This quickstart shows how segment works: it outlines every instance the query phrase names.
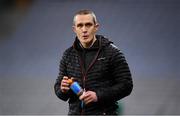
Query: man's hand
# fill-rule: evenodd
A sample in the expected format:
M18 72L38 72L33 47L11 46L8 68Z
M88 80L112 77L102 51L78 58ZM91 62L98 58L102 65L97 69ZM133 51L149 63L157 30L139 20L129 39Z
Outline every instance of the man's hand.
M60 88L63 93L66 93L70 88L69 89L68 77L66 76L64 76L61 82Z
M88 92L84 92L79 98L81 100L83 100L85 104L88 104L92 102L97 102L98 101L96 93L92 91L86 91Z

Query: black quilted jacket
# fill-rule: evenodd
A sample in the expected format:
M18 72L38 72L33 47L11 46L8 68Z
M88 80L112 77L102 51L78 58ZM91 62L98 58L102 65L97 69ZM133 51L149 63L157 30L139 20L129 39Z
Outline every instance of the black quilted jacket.
M69 114L91 114L95 115L102 114L116 114L116 111L118 107L117 101L127 96L131 93L133 86L131 75L128 65L122 52L107 39L102 36L98 35L96 35L96 37L99 42L99 48L97 49L92 61L89 65L85 71L83 62L82 57L80 57L81 50L80 50L76 47L78 43L77 38L72 47L68 48L64 53L62 59L60 63L60 68L59 75L54 86L54 89L57 96L61 99L65 101L69 100ZM61 80L63 76L74 77L77 82L81 85L81 87L86 89L86 91L90 90L96 92L96 94L98 98L98 102L92 103L85 105L82 109L81 105L81 101L78 98L71 90L67 93L66 94L61 92L60 87Z

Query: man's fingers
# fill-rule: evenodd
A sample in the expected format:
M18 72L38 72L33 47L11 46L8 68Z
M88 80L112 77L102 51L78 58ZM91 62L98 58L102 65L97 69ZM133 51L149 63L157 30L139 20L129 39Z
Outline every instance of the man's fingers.
M92 93L90 91L86 92L86 93L84 97L84 101L86 105L87 104L93 101Z
M62 85L66 85L64 86L68 85L67 86L69 85L68 80L62 80Z
M90 91L86 91L88 92L85 92L83 96L80 96L80 100L82 100L86 103L84 104L88 104L92 102L96 102L97 101L97 97L95 92Z
M64 80L68 80L68 77L66 76L63 77Z
M81 100L83 100L85 95L85 92L83 92L83 94L78 98Z
M86 101L87 98L88 100L90 95L86 92L85 92L78 98L81 100Z
M69 90L71 88L67 87L62 87L63 90Z
M61 91L64 92L70 91L68 90L71 88L68 87L61 87Z
M69 88L68 77L66 76L64 76L61 82L61 90L63 91L67 91L71 88Z
M66 76L64 76L61 82L61 86L69 86L68 79L68 77Z
M93 98L92 100L91 96L87 97L84 99L85 104L87 104L93 101Z

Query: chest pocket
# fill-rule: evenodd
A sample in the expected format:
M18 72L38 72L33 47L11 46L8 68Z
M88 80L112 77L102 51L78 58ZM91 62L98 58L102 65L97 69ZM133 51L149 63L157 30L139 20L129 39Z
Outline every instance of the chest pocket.
M95 73L92 75L97 75L95 77L96 79L100 79L100 81L105 78L106 78L106 77L108 74L108 58L107 57L99 56L96 61L91 70L90 73Z

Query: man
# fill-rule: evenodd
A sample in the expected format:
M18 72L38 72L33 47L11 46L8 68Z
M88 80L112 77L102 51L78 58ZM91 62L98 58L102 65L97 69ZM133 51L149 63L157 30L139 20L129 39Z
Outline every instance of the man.
M77 36L72 46L65 51L63 55L62 59L60 63L60 71L54 87L56 95L61 99L65 101L69 100L69 115L83 114L84 115L104 115L106 114L111 115L115 115L118 108L117 101L127 96L131 93L133 86L131 75L128 65L122 52L110 41L106 38L100 35L96 35L99 25L97 22L95 14L89 10L80 10L75 14L74 19L73 30ZM68 81L71 77L75 81L77 81L84 90L84 92L81 96L77 96L70 88Z

